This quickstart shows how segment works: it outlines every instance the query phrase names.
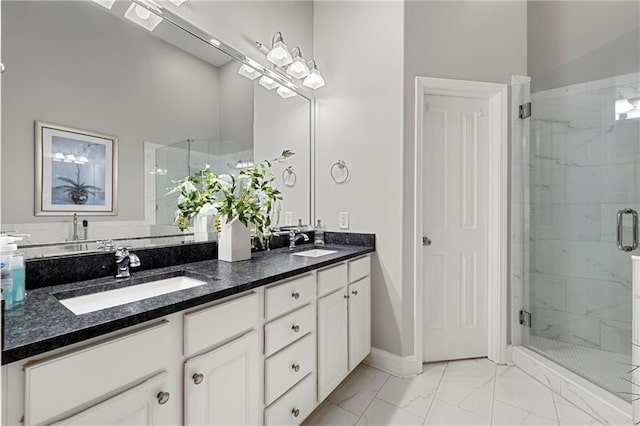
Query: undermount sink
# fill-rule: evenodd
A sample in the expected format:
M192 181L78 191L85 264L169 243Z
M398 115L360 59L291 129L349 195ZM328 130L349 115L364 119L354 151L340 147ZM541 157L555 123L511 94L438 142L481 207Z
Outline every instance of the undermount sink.
M182 275L173 277L156 280L130 286L67 298L61 298L55 295L63 305L77 315L80 315L149 298L158 296L207 284L207 282L186 276Z
M335 250L317 249L311 249L309 250L293 253L294 256L298 256L309 257L315 258L331 254L337 253L337 251Z

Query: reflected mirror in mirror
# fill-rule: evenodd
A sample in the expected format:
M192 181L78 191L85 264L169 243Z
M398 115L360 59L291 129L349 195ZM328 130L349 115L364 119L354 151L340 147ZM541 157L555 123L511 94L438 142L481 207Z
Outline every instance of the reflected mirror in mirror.
M124 17L132 2L118 1L108 10L91 1L2 1L2 55L6 70L2 78L2 230L28 234L21 245L38 246L27 249L27 257L67 254L83 250L105 250L104 245L94 240L127 239L126 244L136 247L181 243L192 239L191 235L181 234L174 222L177 194L166 195L174 181L201 169L208 163L216 173L232 173L253 163L276 157L285 148L297 153L285 163L274 165L273 170L284 196L278 225L285 225L285 217L308 224L311 220L311 141L311 108L309 99L299 94L286 99L238 72L242 64L230 56L168 21L161 21L151 32ZM36 173L34 127L36 121L118 138L117 167L117 215L78 211L77 238L85 238L84 220L88 242L74 241L73 204L67 213L54 216L35 216ZM74 176L52 175L49 187L61 184L66 176L90 186L98 166L76 165Z

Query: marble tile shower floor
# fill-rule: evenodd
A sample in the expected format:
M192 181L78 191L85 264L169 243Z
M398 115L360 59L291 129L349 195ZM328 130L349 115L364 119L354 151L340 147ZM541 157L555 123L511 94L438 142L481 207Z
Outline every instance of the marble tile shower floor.
M631 385L629 381L632 361L631 356L559 341L537 336L530 335L528 346L562 366L569 369L628 401L631 401Z
M497 365L485 359L475 359L425 364L421 375L406 379L401 379L366 365L360 365L327 399L309 418L304 424L309 425L516 425L597 425L602 424L516 367Z

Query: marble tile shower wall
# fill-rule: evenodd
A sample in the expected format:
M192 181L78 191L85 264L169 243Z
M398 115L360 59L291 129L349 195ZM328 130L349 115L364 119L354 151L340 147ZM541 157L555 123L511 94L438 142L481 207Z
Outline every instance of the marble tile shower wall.
M533 114L531 122L530 177L530 306L534 317L531 334L614 352L630 354L632 308L631 299L631 255L616 249L616 214L619 209L629 207L640 210L638 178L640 170L640 119L615 121L615 98L640 98L640 75L634 74L541 92L532 94ZM632 231L625 228L625 234L630 240Z

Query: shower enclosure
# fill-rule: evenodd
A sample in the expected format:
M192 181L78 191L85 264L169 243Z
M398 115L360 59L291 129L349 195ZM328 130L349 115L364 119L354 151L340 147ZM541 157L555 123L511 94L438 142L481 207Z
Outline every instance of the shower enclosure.
M514 159L514 178L521 187L522 201L522 222L515 231L523 258L515 260L522 263L523 305L531 315L531 328L523 327L522 344L630 402L631 340L632 309L631 254L637 254L637 212L640 208L640 73L611 61L611 52L625 45L637 53L640 33L634 31L531 82L532 115L528 120L529 137L517 148L522 159ZM603 63L609 57L605 72L589 70L590 65Z

